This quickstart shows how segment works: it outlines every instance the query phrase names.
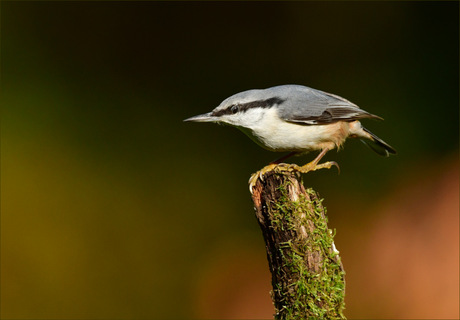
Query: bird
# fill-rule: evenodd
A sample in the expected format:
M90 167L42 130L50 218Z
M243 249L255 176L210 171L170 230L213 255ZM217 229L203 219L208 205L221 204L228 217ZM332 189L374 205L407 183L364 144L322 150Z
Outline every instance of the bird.
M360 120L365 118L384 120L378 116L361 109L355 104L337 95L301 85L290 84L276 86L265 89L257 89L247 90L233 95L224 100L213 111L185 119L186 122L211 122L233 126L240 130L260 146L270 151L277 152L291 152L285 156L271 163L250 177L249 184L251 192L258 178L263 179L263 175L272 170L281 171L295 171L304 173L334 166L339 167L335 161L330 161L318 164L327 152L335 148L340 149L347 138L358 138L379 155L387 157L391 154L396 154L396 150L360 124ZM313 161L301 166L294 164L280 163L291 156L305 154L313 151L321 151Z

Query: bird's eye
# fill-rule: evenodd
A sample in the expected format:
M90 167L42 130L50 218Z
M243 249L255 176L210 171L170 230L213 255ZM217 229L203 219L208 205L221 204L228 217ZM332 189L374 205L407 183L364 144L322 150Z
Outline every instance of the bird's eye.
M238 112L239 110L239 106L237 105L233 105L232 107L231 105L231 110L232 114L234 114Z

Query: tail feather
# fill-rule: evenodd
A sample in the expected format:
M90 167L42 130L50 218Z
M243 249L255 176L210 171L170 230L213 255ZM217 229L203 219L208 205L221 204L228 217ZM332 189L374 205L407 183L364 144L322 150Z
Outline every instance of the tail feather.
M368 134L367 139L361 139L362 142L379 155L387 157L391 154L395 154L397 153L395 149L379 138L367 129L363 127L362 129Z

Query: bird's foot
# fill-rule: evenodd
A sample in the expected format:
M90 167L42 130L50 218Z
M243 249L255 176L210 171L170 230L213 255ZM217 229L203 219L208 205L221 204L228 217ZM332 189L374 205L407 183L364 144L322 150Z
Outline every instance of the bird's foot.
M329 169L333 166L337 167L340 174L340 168L336 161L330 161L320 164L315 163L315 161L310 162L305 165L301 166L294 164L279 163L279 164L273 163L266 166L259 171L251 175L249 182L249 187L251 194L253 188L259 178L263 182L263 177L267 172L273 171L277 173L288 172L294 172L307 173L311 171L315 171L321 169L325 169L323 168Z
M290 168L296 165L294 165L283 163L271 163L255 173L252 174L249 180L249 189L252 194L252 190L256 183L259 178L262 182L263 180L263 176L267 173L271 171L280 172L289 172L294 170Z
M325 163L318 164L313 161L311 162L306 164L306 165L296 168L298 172L305 173L312 171L315 171L321 169L329 169L333 166L336 166L338 170L339 174L340 172L340 168L337 162L333 161L323 162Z
M258 179L262 180L263 182L263 175L275 169L280 164L273 163L266 166L260 170L252 174L249 180L249 189L252 195L252 190L256 183Z

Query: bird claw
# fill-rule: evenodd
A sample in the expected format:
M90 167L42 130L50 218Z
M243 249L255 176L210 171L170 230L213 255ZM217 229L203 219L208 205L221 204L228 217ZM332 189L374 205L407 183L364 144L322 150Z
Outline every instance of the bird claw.
M259 178L262 181L264 181L263 177L266 173L271 171L275 169L278 165L276 164L269 164L260 170L255 173L252 174L248 182L249 184L249 188L252 195L252 190L256 183Z
M263 176L270 171L274 171L278 173L287 172L292 172L307 173L311 171L315 171L321 169L325 169L323 168L329 169L333 166L337 167L339 174L340 172L340 168L337 162L333 161L329 161L321 164L317 164L313 161L303 166L299 166L295 164L288 164L284 163L276 164L270 164L255 173L252 174L248 182L249 184L249 189L252 195L253 191L253 188L258 180L264 181Z
M252 190L258 180L264 181L264 175L271 171L275 171L277 173L287 172L300 171L300 167L295 164L278 163L273 163L266 166L259 171L251 175L251 176L248 183L249 183L249 189L252 195Z
M321 169L329 169L333 166L336 166L338 170L338 173L340 173L340 168L337 162L333 161L329 161L320 164L316 164L313 162L311 162L299 168L301 169L297 170L302 173L306 173L311 171L315 171Z

